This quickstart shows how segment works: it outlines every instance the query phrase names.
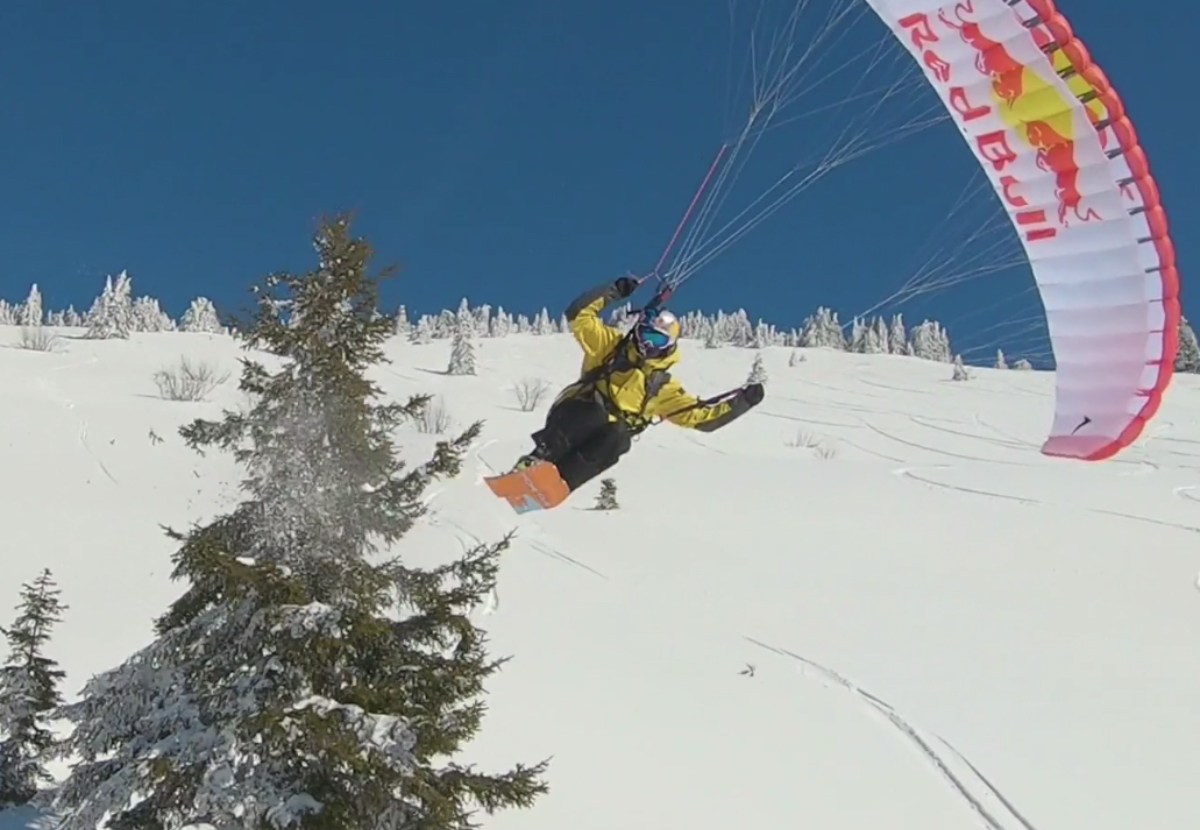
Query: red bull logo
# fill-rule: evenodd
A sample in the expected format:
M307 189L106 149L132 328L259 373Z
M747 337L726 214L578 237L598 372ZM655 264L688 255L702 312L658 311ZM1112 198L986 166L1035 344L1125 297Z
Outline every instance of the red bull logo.
M1012 208L1028 208L1028 202L1020 193L1022 183L1011 171L1018 158L1013 144L1024 145L1033 151L1037 168L1053 175L1057 214L1053 223L1039 210L1018 210L1014 218L1028 241L1050 238L1077 221L1093 221L1101 218L1097 212L1084 204L1078 150L1081 126L1077 123L1080 100L1092 126L1108 117L1093 88L1073 68L1070 60L1045 28L1036 24L1026 29L1039 53L1048 55L1057 78L1048 79L1027 61L1019 60L1002 40L990 37L974 17L974 0L966 0L938 12L935 19L922 13L899 20L910 36L910 42L922 50L923 62L948 89L951 108L967 123L994 112L1005 129L974 136L978 150L997 172L1003 198ZM974 68L989 81L990 101L971 101L966 90L968 79L950 78L950 65L937 55L937 45L944 35L958 38L975 53ZM1057 82L1062 77L1074 98L1064 94ZM1102 142L1106 135L1098 130Z

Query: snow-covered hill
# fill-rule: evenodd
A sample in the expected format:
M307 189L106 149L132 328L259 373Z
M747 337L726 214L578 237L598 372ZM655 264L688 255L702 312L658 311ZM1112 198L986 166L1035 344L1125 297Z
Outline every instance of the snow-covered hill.
M496 653L514 657L491 685L490 711L471 757L490 767L554 756L547 776L552 791L531 810L502 814L488 827L558 830L765 827L1093 830L1194 827L1200 767L1200 383L1179 377L1143 442L1113 461L1093 465L1045 458L1037 450L1052 413L1053 377L1046 373L973 369L970 381L951 382L951 366L904 357L803 350L806 360L789 367L790 349L705 349L692 340L677 374L695 393L712 394L741 383L760 354L768 376L768 399L743 421L710 436L661 425L645 435L615 472L620 509L591 511L598 482L556 511L517 518L479 482L525 449L553 394L578 369L578 351L565 335L517 335L475 342L476 375L446 375L452 344L396 341L380 383L397 396L435 392L454 428L485 418L483 437L465 474L433 490L431 517L402 542L405 556L441 559L518 527L486 622ZM4 486L0 609L13 604L19 585L51 567L69 610L48 651L68 670L67 694L149 641L152 621L182 589L168 580L172 546L159 527L205 520L237 499L237 472L228 457L200 457L183 447L177 426L240 405L236 341L220 334L136 333L128 340L85 340L65 331L54 353L0 347ZM231 376L201 403L162 400L153 375L184 357ZM515 387L540 381L552 387L533 411L522 411ZM409 429L401 444L423 459L438 436ZM5 347L18 342L19 331L0 327Z

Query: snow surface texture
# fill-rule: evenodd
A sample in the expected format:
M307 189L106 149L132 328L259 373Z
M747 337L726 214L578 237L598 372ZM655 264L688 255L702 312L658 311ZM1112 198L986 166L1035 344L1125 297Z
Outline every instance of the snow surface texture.
M763 358L768 398L744 420L711 436L660 425L614 470L622 509L596 512L597 480L556 511L516 517L480 483L526 450L554 395L523 412L513 387L535 377L557 389L576 375L580 354L568 336L530 334L474 342L475 375L450 375L450 341L416 345L398 336L379 382L400 399L420 391L437 395L455 429L486 418L483 438L462 476L431 490L432 516L405 538L400 551L412 561L438 561L519 527L484 622L496 653L515 656L493 682L482 733L466 758L497 769L517 758L551 757L548 794L530 811L508 811L485 826L513 830L772 827L1054 830L1194 827L1200 756L1200 382L1180 376L1142 442L1113 461L1093 465L1042 457L1037 450L1052 416L1052 375L973 368L968 382L951 382L951 366L904 357L806 350L790 367L791 349L706 348L690 339L676 375L696 394L712 395L744 382L756 354ZM50 566L69 608L47 650L69 673L64 690L70 700L92 674L114 666L150 640L153 620L183 588L168 580L172 546L159 527L205 520L237 498L237 470L224 455L197 456L182 445L177 426L245 404L236 388L238 345L226 335L132 332L127 340L83 340L76 329L52 353L1 347L5 543L0 551L0 610L14 605L19 585ZM152 377L184 357L232 377L201 402L162 400ZM440 436L419 425L399 436L406 453L423 461ZM29 811L9 813L3 830L35 825ZM1 346L16 345L20 332L4 327Z

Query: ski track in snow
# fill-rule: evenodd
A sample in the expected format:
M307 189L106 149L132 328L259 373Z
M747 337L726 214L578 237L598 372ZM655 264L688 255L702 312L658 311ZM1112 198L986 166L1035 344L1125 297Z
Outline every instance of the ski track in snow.
M1026 467L1033 466L1028 462L1007 461L968 455L940 449L896 436L876 426L868 421L864 421L866 427L880 436L899 444L931 453L955 458L968 461L1017 467Z
M1021 451L1027 451L1031 445L1024 442L1020 442L1013 439L997 438L992 438L974 433L956 430L946 426L930 423L928 419L917 416L910 416L910 420L916 425L934 431L966 438L1001 447Z
M1019 503L1033 505L1040 505L1045 503L1037 499L956 485L940 482L914 473L912 468L903 467L893 471L896 475L936 488L944 489L962 493L1012 501ZM947 466L924 467L924 469L953 469Z
M931 391L905 387L900 387L882 383L864 378L860 378L856 381L864 385L884 390L909 394L928 396L934 394Z
M533 551L548 558L587 572L603 580L609 580L608 576L584 562L568 555L559 549L559 545L537 522L533 514L514 515L521 530L517 538L524 542ZM475 449L474 455L480 466L480 470L477 477L477 484L485 487L483 467L494 476L498 469L483 456L483 450L497 442L493 439L485 442ZM470 533L460 526L456 525L460 530ZM525 532L531 530L533 538Z
M1173 488L1173 494L1177 497L1189 501L1200 502L1200 498L1192 494L1195 490L1200 489L1200 485L1190 485Z
M112 483L119 486L119 482L92 448L89 442L89 425L87 419L80 416L77 434L77 440L80 446L107 479ZM68 411L74 411L76 407L75 402L61 391L57 385L44 376L39 376L36 381L38 388ZM96 365L99 361L98 356L93 356L86 360L53 368L48 371L55 373Z
M969 808L978 815L988 830L1013 830L1018 826L1027 830L1038 830L965 756L939 735L919 728L882 699L868 692L835 670L788 650L767 644L746 635L744 639L758 647L793 660L856 697L876 713L882 714L893 727L918 748L927 761L948 783ZM966 769L957 772L952 767L956 762ZM992 806L984 802L992 798L999 804ZM1002 809L1008 817L1002 821L999 815ZM934 744L941 744L945 752L938 750Z

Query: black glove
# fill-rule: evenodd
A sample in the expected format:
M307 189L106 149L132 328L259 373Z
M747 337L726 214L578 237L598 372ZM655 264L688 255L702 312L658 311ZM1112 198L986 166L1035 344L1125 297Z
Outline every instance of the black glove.
M762 383L753 383L743 387L740 393L741 398L751 407L757 406L764 399L764 388Z
M614 284L614 289L619 299L625 299L632 295L637 289L639 285L635 279L626 276L618 278Z

